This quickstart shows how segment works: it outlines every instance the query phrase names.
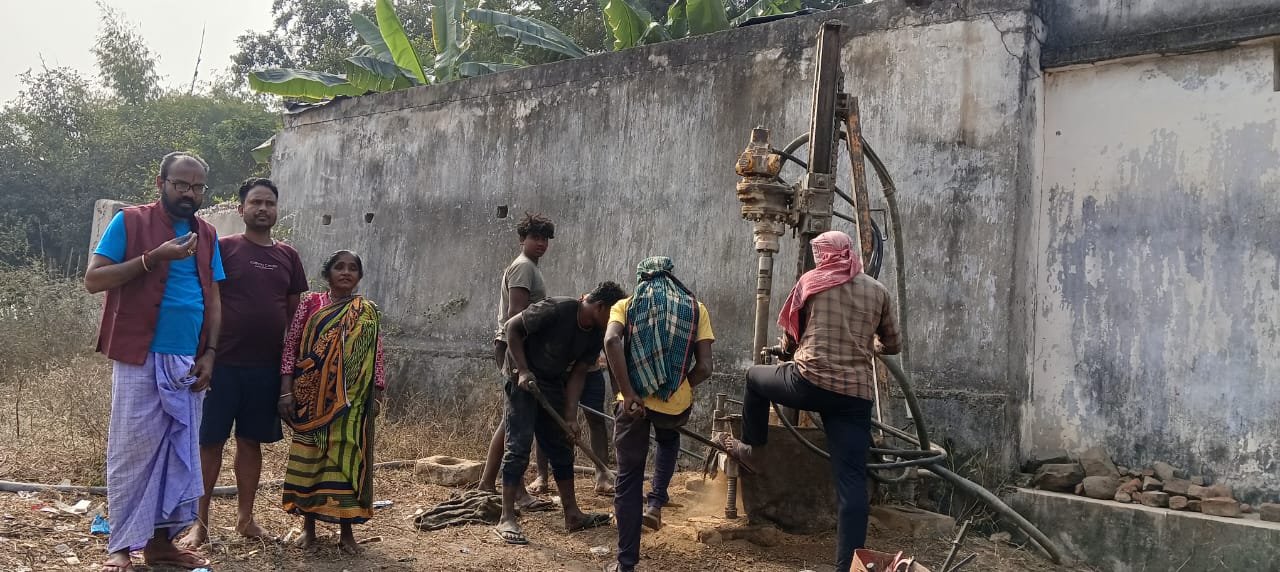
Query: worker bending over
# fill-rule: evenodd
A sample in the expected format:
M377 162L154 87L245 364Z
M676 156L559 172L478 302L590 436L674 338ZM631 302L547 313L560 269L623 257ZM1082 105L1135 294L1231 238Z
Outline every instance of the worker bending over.
M501 467L503 513L494 534L508 544L528 544L527 540L516 518L516 501L529 461L529 456L535 437L548 457L564 511L566 528L571 532L609 524L608 514L584 514L577 506L574 485L573 445L577 438L578 404L589 368L595 363L603 348L603 339L611 307L627 295L621 287L611 282L604 282L584 298L550 297L532 305L510 319L505 326L510 368L506 373L505 450ZM567 423L568 435L556 421L557 414ZM546 411L539 401L545 401L553 411Z
M874 397L874 353L897 354L900 350L899 329L888 293L884 285L863 273L860 259L852 249L852 240L844 232L830 231L817 236L811 243L818 266L801 277L781 310L779 323L784 332L783 354L794 354L794 360L776 365L761 365L748 368L744 400L741 441L725 435L721 439L729 454L755 472L765 468L753 462L753 448L766 445L770 402L820 414L827 439L838 500L837 572L849 571L854 550L864 546L870 504L866 487L866 459L871 440L870 423Z

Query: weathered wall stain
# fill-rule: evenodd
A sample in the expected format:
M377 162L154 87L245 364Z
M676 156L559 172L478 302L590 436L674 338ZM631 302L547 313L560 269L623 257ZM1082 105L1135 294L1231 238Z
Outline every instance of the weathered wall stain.
M1280 488L1280 466L1276 460L1280 423L1274 413L1280 405L1280 338L1275 325L1280 315L1280 234L1275 230L1280 200L1272 191L1280 181L1280 134L1276 119L1280 104L1263 69L1271 66L1269 47L1249 47L1052 74L1047 87L1045 188L1037 327L1043 354L1033 356L1036 391L1029 405L1030 447L1082 447L1104 443L1122 464L1140 465L1162 460L1226 478L1249 499Z

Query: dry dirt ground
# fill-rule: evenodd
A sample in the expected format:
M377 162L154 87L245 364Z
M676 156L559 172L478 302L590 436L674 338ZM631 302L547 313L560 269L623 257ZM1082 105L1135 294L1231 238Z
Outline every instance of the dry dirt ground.
M420 533L412 524L415 513L445 500L452 490L415 482L411 469L382 469L376 473L375 498L394 502L389 508L379 509L371 522L356 528L357 537L366 541L362 556L345 556L336 549L337 529L320 523L320 547L305 552L286 543L243 540L232 531L236 501L226 497L214 500L213 542L203 549L215 571L309 570L324 572L391 570L509 571L518 570L577 571L599 570L612 560L617 530L611 526L572 534L565 533L559 512L534 513L521 518L532 544L518 548L498 542L488 526L467 526ZM103 485L106 420L109 414L109 366L95 358L84 358L27 377L22 391L9 382L0 386L0 480L87 485ZM671 487L674 506L664 511L665 529L643 534L642 571L829 571L834 547L832 534L805 536L780 535L775 546L763 547L739 539L710 545L699 542L691 518L722 516L724 495L713 482L700 487L685 486L701 480L701 474L680 473ZM104 556L105 538L90 534L91 515L104 505L104 497L43 492L35 494L0 493L0 572L60 570L95 571ZM440 453L477 459L497 419L495 410L468 416L400 412L399 419L416 419L414 423L379 421L378 460L414 459ZM1032 549L993 543L976 535L966 541L962 554L975 551L980 556L966 571L1066 570L1050 564ZM950 538L901 539L872 528L868 546L885 551L905 550L936 570L948 550ZM280 486L264 486L255 504L258 521L279 537L295 534L300 521L279 510ZM264 481L282 477L287 446L284 442L264 447ZM579 478L578 499L585 510L611 512L613 500L590 491L590 478ZM72 505L83 499L91 502L88 516L58 511L57 504ZM220 484L231 484L233 445L228 445ZM148 570L135 555L136 570Z

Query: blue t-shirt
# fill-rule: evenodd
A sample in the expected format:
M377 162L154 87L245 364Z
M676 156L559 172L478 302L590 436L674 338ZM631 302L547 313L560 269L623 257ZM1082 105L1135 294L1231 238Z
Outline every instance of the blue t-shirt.
M150 349L154 353L194 356L198 348L200 334L203 323L203 295L196 266L196 256L169 262L169 272ZM117 263L123 262L126 251L126 232L123 212L118 212L108 226L94 252ZM221 281L226 278L216 237L211 263L213 281ZM186 235L190 230L188 221L180 220L173 223L176 237ZM204 249L208 245L198 245Z

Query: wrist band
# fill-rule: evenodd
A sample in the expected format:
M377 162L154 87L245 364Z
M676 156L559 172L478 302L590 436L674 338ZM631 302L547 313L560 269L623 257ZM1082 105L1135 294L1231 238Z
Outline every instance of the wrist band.
M280 399L291 396L292 394L292 392L288 392L290 393L286 393L279 396Z
M146 258L149 251L145 252L141 255L141 259L144 270L149 273L152 270L148 266Z

